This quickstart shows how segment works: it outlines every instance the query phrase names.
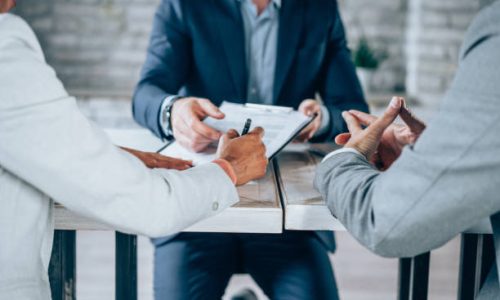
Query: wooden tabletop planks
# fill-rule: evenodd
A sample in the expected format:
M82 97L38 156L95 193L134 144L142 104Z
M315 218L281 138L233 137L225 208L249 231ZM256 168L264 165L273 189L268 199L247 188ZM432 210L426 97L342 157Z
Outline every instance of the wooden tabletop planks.
M274 168L270 165L265 177L257 181L254 181L238 188L238 192L240 196L240 202L217 215L201 221L185 230L192 232L229 232L252 233L281 233L283 228L283 210L281 206L279 191L277 185L277 179L275 175ZM159 149L164 143L155 137L148 130L134 129L132 130L106 130L107 133L115 144L133 148L140 150L153 152ZM56 204L55 209L55 223L56 229L71 230L112 230L109 226L74 213L60 205Z
M282 191L285 217L285 229L290 230L346 230L343 226L336 218L332 216L325 202L319 193L313 186L316 166L321 162L321 157L313 153L317 153L316 149L311 150L310 145L290 145L277 157L278 172L278 176Z

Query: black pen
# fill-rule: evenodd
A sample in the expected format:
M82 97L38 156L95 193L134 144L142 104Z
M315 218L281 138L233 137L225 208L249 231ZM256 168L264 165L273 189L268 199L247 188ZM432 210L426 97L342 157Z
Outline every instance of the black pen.
M242 136L247 134L249 131L252 121L250 118L248 118L245 123L244 127L241 134Z

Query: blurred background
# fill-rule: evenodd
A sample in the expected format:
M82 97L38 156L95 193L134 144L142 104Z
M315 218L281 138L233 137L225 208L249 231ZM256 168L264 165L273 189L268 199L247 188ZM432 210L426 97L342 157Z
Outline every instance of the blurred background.
M460 45L468 25L479 10L493 1L485 0L339 0L340 9L359 76L372 109L376 112L395 94L406 96L415 112L428 121L439 106L439 102L450 83L457 65ZM52 65L70 93L78 98L81 109L100 126L111 128L129 128L137 126L131 118L130 98L145 56L153 15L160 0L20 0L15 12L27 20L34 29L40 40L48 62ZM338 251L332 258L343 299L396 299L397 261L377 257L364 250L347 233L338 233ZM78 282L77 291L79 299L114 299L114 234L107 232L78 232ZM459 243L457 238L431 255L430 299L454 299L457 290ZM152 247L147 239L139 238L139 287L140 299L152 299ZM236 276L227 290L227 297L243 287L254 285L248 276Z

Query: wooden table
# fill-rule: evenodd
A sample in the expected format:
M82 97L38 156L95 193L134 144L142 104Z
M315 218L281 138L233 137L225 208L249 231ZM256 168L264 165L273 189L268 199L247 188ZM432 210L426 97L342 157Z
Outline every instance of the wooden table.
M241 198L239 203L215 216L195 224L185 231L212 232L232 232L281 233L283 229L290 230L345 230L344 226L332 216L319 194L313 187L313 182L316 165L320 162L322 157L316 154L325 148L305 145L290 145L271 163L265 178L237 189ZM113 230L107 226L73 213L58 205L55 212L56 229L50 269L51 284L53 299L74 299L75 294L76 254L76 230ZM489 222L485 220L462 235L461 257L458 299L473 299L486 276L487 268L494 259L494 253ZM116 284L116 300L137 299L137 263L136 236L116 232ZM430 251L411 258L401 258L399 264L398 299L426 299L428 287ZM107 132L115 144L152 152L157 151L165 144L145 130L108 130Z

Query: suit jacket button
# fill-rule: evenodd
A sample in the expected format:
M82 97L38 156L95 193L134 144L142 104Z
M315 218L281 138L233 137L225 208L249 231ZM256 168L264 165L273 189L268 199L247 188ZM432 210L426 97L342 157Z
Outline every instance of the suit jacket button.
M212 206L212 210L215 211L217 211L219 207L219 203L217 202L213 202Z

